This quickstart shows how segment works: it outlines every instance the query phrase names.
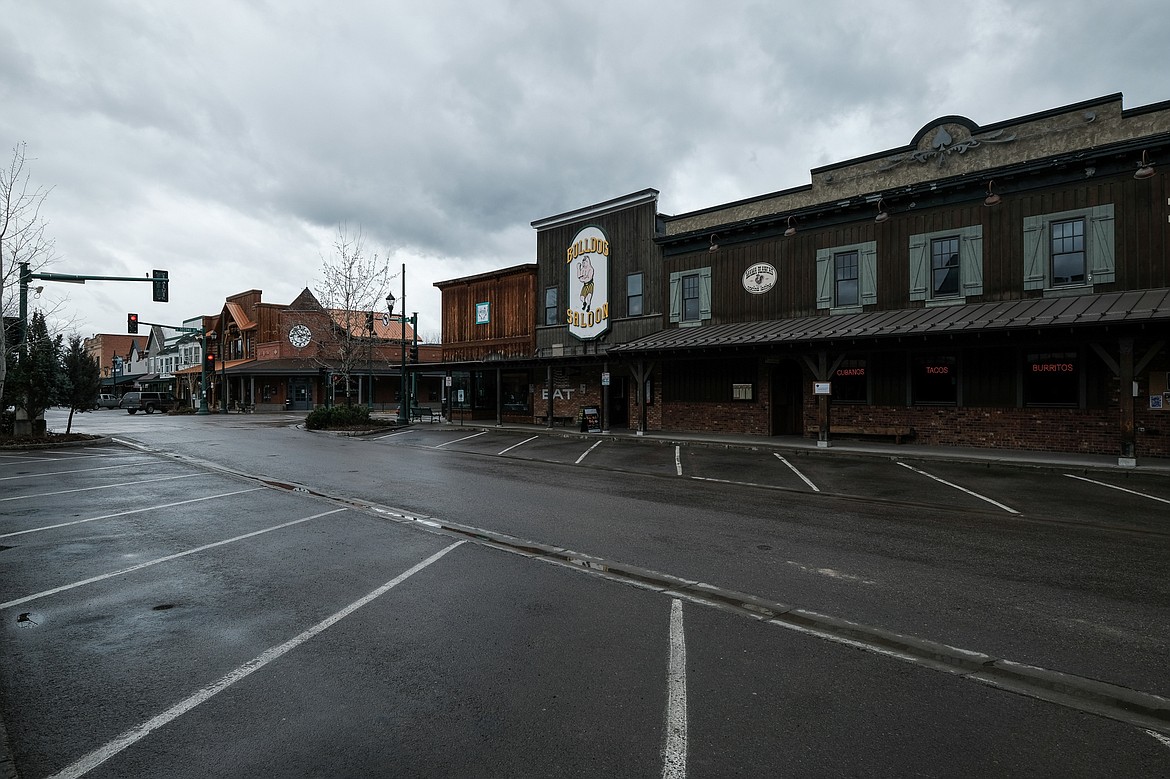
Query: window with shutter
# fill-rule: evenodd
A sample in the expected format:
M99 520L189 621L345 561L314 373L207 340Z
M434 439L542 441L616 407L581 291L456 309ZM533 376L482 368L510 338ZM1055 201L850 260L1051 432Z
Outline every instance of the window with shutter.
M1093 292L1093 285L1114 282L1115 276L1114 204L1026 217L1023 223L1024 290L1040 289L1055 295Z

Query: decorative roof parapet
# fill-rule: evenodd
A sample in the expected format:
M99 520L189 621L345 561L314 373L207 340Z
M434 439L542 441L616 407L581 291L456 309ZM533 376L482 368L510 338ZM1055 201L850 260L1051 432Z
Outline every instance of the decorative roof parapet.
M855 198L871 199L935 181L995 171L1052 157L1131 142L1144 137L1170 133L1170 101L1123 111L1121 94L1116 94L981 127L965 117L945 116L926 124L908 145L811 170L811 184L664 218L666 236L681 236L732 224L787 215L824 206L845 204Z

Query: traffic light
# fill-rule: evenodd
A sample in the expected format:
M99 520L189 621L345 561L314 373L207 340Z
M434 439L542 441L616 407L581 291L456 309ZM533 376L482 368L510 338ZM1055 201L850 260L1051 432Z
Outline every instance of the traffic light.
M153 302L169 302L169 274L167 270L152 270L153 286Z
M409 361L415 364L419 362L419 348L417 343L411 345L409 352Z
M130 334L138 334L138 313L128 313L127 317L127 332Z
M215 357L214 353L208 352L205 356L204 362L206 371L211 372L215 372Z

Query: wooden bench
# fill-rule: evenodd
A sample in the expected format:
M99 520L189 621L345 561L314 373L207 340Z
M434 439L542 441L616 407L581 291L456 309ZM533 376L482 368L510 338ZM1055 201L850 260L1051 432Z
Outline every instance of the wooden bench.
M552 418L552 425L555 426L559 425L565 427L576 424L578 420L576 416L558 416L554 415ZM537 418L541 424L547 424L548 420L548 415L538 416Z
M427 407L415 407L411 409L411 421L421 421L425 418L430 423L440 420L440 415L435 412L433 408Z
M914 430L908 426L850 426L830 424L830 435L872 436L877 437L892 437L896 444L901 444L903 439L911 437ZM812 425L807 428L807 432L813 434L820 434L820 425Z

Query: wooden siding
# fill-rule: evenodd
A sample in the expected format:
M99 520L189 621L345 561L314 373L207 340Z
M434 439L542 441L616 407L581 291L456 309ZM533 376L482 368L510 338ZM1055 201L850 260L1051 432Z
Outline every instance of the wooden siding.
M538 231L537 236L537 292L534 313L537 321L538 345L543 348L559 342L567 347L581 343L571 336L566 325L544 326L544 295L547 288L556 287L558 291L558 306L562 316L566 308L568 289L568 271L565 260L566 253L578 232L586 226L596 226L605 232L611 250L609 272L610 330L605 337L606 344L621 343L661 328L663 286L661 252L655 241L658 217L655 203L649 202L618 211ZM643 316L632 318L628 316L626 291L627 275L639 272L643 273Z
M442 336L444 361L463 361L482 360L490 357L519 358L532 357L535 350L534 313L537 302L535 275L534 271L485 278L479 277L466 283L443 283L442 288ZM489 323L476 325L476 303L490 303Z
M721 247L714 253L702 250L665 257L662 275L708 267L712 270L712 325L734 322L769 320L826 314L816 308L816 250L877 241L877 304L865 310L890 310L922 307L923 303L910 301L908 248L911 235L980 225L983 229L983 294L965 298L968 303L1020 300L1041 295L1041 291L1024 291L1023 221L1025 217L1112 204L1115 210L1114 241L1116 260L1115 282L1095 284L1093 291L1106 292L1170 287L1170 269L1168 265L1167 176L1160 173L1152 179L1137 182L1129 174L1004 197L999 206L985 207L981 198L962 204L910 209L911 204L885 201L891 219L878 225L868 213L857 221L824 229L802 228L794 237L772 236L752 239L750 234L717 239ZM769 292L753 296L742 287L742 275L757 263L770 263L777 271L776 284ZM668 290L658 285L654 309L664 312L663 327L668 326Z

